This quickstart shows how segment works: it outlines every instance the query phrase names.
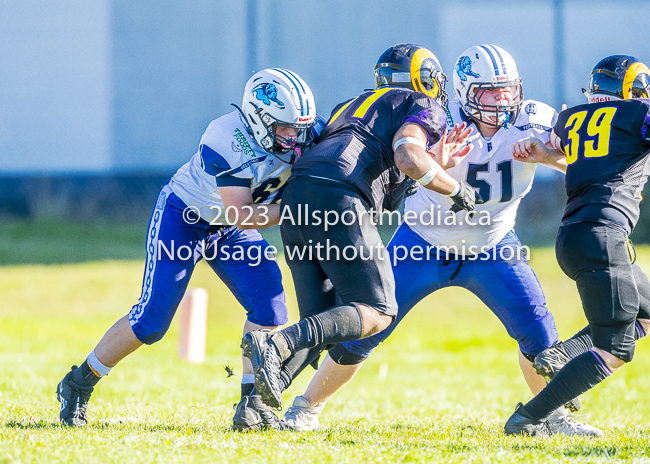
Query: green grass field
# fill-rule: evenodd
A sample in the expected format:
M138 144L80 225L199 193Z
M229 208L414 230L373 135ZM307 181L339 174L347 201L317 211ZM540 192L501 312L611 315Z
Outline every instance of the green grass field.
M650 462L650 413L645 402L650 364L650 342L640 343L635 361L581 399L588 421L606 431L603 439L556 438L536 439L503 436L501 427L517 403L531 397L518 368L516 346L494 316L475 297L462 289L447 289L424 299L387 342L377 349L355 380L332 399L321 415L322 430L312 433L271 432L244 434L229 432L234 403L238 401L240 373L239 342L245 312L205 264L198 267L191 284L208 288L210 295L207 359L203 365L188 364L178 358L178 327L175 323L163 341L151 347L145 347L123 361L95 390L89 410L89 427L70 430L59 426L55 387L71 365L81 363L108 327L128 311L139 296L143 263L139 260L85 262L81 255L67 264L24 264L0 266L0 398L2 406L0 429L0 463L67 463L324 462L551 462ZM538 273L562 338L568 337L585 324L574 284L559 271L551 249L533 249L531 264ZM0 249L17 262L32 262L43 244L5 244ZM308 370L285 392L285 404L304 391L313 371ZM292 322L297 320L297 310L288 269L282 263ZM639 263L650 272L650 248L640 248ZM226 378L225 365L234 366L237 376ZM89 245L88 259L95 255Z

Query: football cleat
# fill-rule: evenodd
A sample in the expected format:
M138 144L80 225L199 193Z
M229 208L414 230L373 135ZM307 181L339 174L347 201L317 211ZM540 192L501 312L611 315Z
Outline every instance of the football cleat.
M604 433L599 429L586 423L581 422L574 420L569 414L564 416L554 417L549 417L548 420L552 435L561 434L559 435L579 436L602 437Z
M62 425L74 427L81 427L87 425L87 420L86 415L88 403L94 388L89 386L82 386L78 385L72 381L72 374L77 368L77 366L72 366L71 371L67 373L58 385L57 390L57 398L61 405L59 417Z
M519 403L516 408L514 413L509 418L504 427L505 434L512 435L517 435L521 434L539 437L549 437L552 433L547 419L534 419L528 416L523 409L523 404Z
M319 415L326 403L320 403L312 407L309 402L303 396L297 396L294 400L293 405L289 407L285 414L282 422L285 429L301 432L306 431L313 431L319 429Z
M555 345L543 351L534 358L533 366L537 373L545 378L548 384L564 365L568 363L571 359L564 348L562 342L560 342ZM566 403L564 407L573 412L577 412L580 408L580 404L578 398L574 398Z
M261 398L264 403L274 408L281 408L282 404L282 392L280 388L280 370L282 362L277 350L274 344L270 342L271 334L269 330L255 330L244 335L241 346L243 350L244 356L250 359L253 367L255 378L255 387Z
M270 407L263 403L259 395L243 396L240 401L236 406L232 429L235 431L244 431L248 430L259 431L272 429L277 430L282 430L282 426L278 417L273 412Z

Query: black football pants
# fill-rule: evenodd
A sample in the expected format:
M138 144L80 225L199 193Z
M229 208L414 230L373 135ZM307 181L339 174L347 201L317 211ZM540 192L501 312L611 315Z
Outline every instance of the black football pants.
M281 228L285 257L292 273L301 320L323 312L338 304L355 302L366 304L387 315L395 317L398 308L395 296L395 283L388 253L364 202L353 187L331 181L308 177L293 178L283 193ZM309 364L319 356L324 347L310 349L308 354L303 351L297 353L284 362L283 370L291 372L292 379ZM325 214L330 223L325 231ZM317 225L317 217L321 217L321 224ZM293 221L288 219L288 211L292 217ZM309 221L304 218L307 210Z
M581 221L563 224L559 230L556 241L556 254L558 262L564 273L576 282L586 317L589 323L594 345L627 362L632 360L635 348L634 325L637 318L650 319L650 281L638 265L632 263L631 248L624 229L594 222Z

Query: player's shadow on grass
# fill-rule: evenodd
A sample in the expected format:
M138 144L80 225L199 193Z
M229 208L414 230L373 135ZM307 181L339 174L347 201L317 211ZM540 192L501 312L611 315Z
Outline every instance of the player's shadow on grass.
M26 422L10 421L5 423L5 427L21 430L49 430L53 429L76 430L90 429L95 430L105 430L109 431L122 430L145 432L178 432L198 434L206 431L203 427L197 426L154 424L113 423L90 423L86 426L82 428L64 426L57 422L47 422L42 420L37 422L33 421Z
M634 443L614 445L610 442L608 443L609 438L577 437L567 437L567 439L581 439L587 442L578 444L570 443L563 446L556 446L552 456L560 456L568 458L585 457L603 457L609 459L629 459L635 456L640 456L641 451L639 445ZM548 452L548 446L542 440L538 443L524 444L516 444L511 446L512 451L516 452L521 451L537 451Z
M62 427L58 422L53 422L37 421L39 422L32 421L25 423L14 421L10 421L4 424L7 428L11 428L23 430L36 430L53 429L57 428Z
M114 431L118 430L156 433L157 432L178 432L196 434L205 432L205 428L199 425L194 426L186 425L152 424L133 423L127 422L122 423L106 422L101 423L90 423L86 426L98 430Z

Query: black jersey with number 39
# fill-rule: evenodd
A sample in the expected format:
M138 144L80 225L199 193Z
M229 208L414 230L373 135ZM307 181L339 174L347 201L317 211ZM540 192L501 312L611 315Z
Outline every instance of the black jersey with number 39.
M405 175L396 168L392 146L394 135L405 122L415 122L424 128L428 138L427 149L437 142L446 128L446 111L433 100L423 93L396 87L390 87L367 92L347 102L338 105L333 111L330 119L320 135L320 141L309 149L293 166L291 179L304 176L324 178L348 184L359 192L368 205L380 212L385 193L405 181Z
M561 112L553 130L559 137L567 159L566 189L568 197L563 219L592 220L598 222L612 222L622 225L630 233L638 221L641 192L650 172L650 100L639 99L601 102L577 106Z

